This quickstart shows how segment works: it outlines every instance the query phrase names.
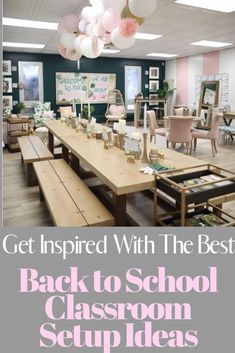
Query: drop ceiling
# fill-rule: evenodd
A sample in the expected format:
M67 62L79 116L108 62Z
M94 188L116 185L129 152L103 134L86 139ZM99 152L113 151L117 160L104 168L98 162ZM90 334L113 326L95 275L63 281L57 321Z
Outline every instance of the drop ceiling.
M176 54L181 57L212 51L216 49L210 48L190 46L190 43L204 40L219 41L233 43L231 47L235 47L235 12L227 14L180 5L175 4L173 0L158 0L157 4L157 8L154 14L146 20L144 24L140 27L140 32L159 34L164 37L153 41L136 40L135 45L112 56L126 58L151 59L145 55L152 52ZM4 0L3 5L3 16L6 17L40 21L58 22L63 15L71 13L79 14L84 6L89 5L89 0ZM56 31L33 29L5 26L3 26L3 39L7 42L18 42L46 44L45 48L40 50L18 49L18 51L25 52L48 53L57 53L57 45L59 41L59 36ZM11 48L7 48L8 51L16 51L16 49ZM103 56L111 56L106 54Z

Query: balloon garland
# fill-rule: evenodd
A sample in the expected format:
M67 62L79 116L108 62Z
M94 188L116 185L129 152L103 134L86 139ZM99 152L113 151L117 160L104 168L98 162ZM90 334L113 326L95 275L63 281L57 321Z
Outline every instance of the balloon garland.
M118 49L126 49L132 46L135 41L135 37L140 25L144 23L145 17L152 15L156 8L157 0L89 0L90 4L82 9L80 16L69 14L62 18L58 26L58 32L60 35L60 43L58 46L58 50L61 56L72 61L78 61L83 56L90 58L96 58L100 56L105 46L112 44Z

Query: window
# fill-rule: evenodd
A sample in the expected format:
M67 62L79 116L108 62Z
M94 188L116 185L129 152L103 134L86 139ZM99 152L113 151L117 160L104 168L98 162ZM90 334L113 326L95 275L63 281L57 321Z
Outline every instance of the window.
M44 99L43 94L43 64L40 62L19 62L19 81L22 87L20 91L20 101L25 103L25 106L28 107L32 106L33 103L39 102L43 102Z
M141 93L142 83L141 81L142 71L140 66L125 66L125 100L126 108L129 112L134 110L134 101L136 94Z

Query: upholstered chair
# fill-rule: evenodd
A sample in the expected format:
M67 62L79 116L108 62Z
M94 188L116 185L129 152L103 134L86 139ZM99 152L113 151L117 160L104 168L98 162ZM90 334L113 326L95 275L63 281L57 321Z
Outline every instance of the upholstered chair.
M34 114L35 130L35 134L40 137L40 138L46 145L48 142L48 129L44 126L44 122L48 120L55 119L54 115L54 111L51 110L51 104L50 102L47 102L43 103L38 103L34 104L34 109L35 113ZM54 141L54 147L58 147L61 143L55 136Z
M36 103L33 105L34 109L34 114L35 128L43 127L44 125L43 121L46 119L53 119L54 110L53 112L51 109L51 103L49 102L42 103L40 102L38 103Z
M188 116L189 114L189 109L186 107L181 107L177 108L174 108L174 115L177 116Z
M187 148L187 153L190 154L191 152L192 141L192 137L191 130L193 121L193 117L179 116L171 116L169 119L170 126L169 131L166 135L167 143L167 147L169 147L169 142L171 143L174 148L176 144L177 143L185 143Z
M217 152L217 148L216 143L219 131L220 122L223 116L223 114L219 113L217 113L214 118L212 123L211 128L209 131L207 130L193 129L192 131L192 135L194 147L194 151L196 151L197 143L197 139L206 139L211 140L211 144L212 154L214 158Z
M150 110L148 111L147 112L147 116L149 128L150 138L150 142L152 142L153 137L154 139L154 143L156 143L156 134L162 136L166 136L168 129L164 128L159 128L158 124L157 123L156 115L154 110Z
M60 116L61 118L68 117L71 115L72 115L72 107L70 106L62 106L64 107L59 107Z
M112 124L113 122L121 120L126 118L126 112L124 100L122 95L120 91L116 89L115 89L110 91L109 90L107 107L105 115L106 119L106 125Z

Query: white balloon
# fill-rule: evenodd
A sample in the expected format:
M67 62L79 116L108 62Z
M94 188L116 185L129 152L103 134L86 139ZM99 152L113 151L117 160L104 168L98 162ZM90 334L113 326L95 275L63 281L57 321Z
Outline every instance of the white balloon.
M134 44L135 40L135 35L131 37L123 37L120 33L119 27L118 27L114 29L111 34L111 40L115 47L119 49L126 49L130 47Z
M105 10L109 9L110 8L114 9L116 11L121 12L122 10L126 5L127 1L125 0L101 0L101 1L103 5ZM141 0L143 1L145 0Z
M101 17L103 14L105 10L103 4L102 5L102 0L90 0L90 3L95 10L98 17Z
M95 35L95 24L93 23L89 23L86 28L86 35L90 36Z
M147 17L153 14L156 9L157 4L157 0L129 0L128 5L131 12L134 16L139 17Z
M74 40L76 37L76 35L72 33L71 33L66 32L61 35L61 44L67 49L74 49Z
M81 43L80 47L82 55L86 56L87 58L91 58L93 59L99 56L102 52L104 46L104 42L99 38L94 36L89 36L91 37L86 37Z
M82 19L81 19L78 25L79 30L84 33L86 32L87 23L86 20Z
M66 49L66 55L68 59L72 61L76 61L80 59L81 57L81 53L79 53L73 49Z
M81 43L84 38L86 38L86 36L84 35L79 35L81 36L77 36L74 41L74 48L77 52L81 54L81 48L80 50Z
M96 21L98 17L98 16L94 8L90 6L85 6L87 7L84 7L81 13L81 17L85 20L91 22Z

